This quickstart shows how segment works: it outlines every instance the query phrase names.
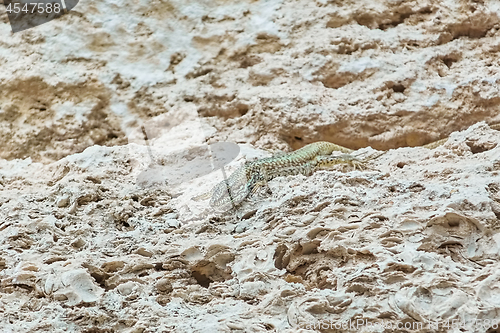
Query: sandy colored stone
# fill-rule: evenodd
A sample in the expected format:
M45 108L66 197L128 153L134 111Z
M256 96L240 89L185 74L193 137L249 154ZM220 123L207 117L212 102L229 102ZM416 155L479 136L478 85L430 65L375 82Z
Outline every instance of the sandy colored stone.
M0 221L0 332L336 332L390 332L405 324L422 332L454 332L444 325L459 320L468 332L493 332L499 320L500 193L499 98L500 6L494 1L460 2L448 0L382 1L195 1L125 2L81 1L70 13L39 27L12 34L5 11L1 13L0 40ZM269 190L257 193L235 211L217 215L200 196L224 178L246 161L296 149L320 139L353 148L360 160L379 149L389 152L369 162L366 170L328 170L305 176L280 177L269 182ZM416 147L451 135L448 140L434 150Z

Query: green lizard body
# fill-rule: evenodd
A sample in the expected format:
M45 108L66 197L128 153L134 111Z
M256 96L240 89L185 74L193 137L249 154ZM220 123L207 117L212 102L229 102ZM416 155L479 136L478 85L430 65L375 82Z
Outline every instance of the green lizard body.
M251 194L256 192L260 188L266 185L268 181L276 177L301 174L305 175L309 175L317 170L330 168L333 165L344 163L349 164L355 164L356 159L349 155L353 150L328 142L316 142L305 146L295 151L288 153L260 159L252 162L248 162L239 168L226 179L215 186L213 190L210 205L215 209L219 211L227 211L236 206ZM346 154L339 156L330 156L333 151L339 151Z

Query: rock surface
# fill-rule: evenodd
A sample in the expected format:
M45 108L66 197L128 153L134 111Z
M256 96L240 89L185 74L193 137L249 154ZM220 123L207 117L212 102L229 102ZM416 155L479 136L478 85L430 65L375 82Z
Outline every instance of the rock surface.
M0 25L0 141L0 311L1 332L337 332L390 332L412 328L421 332L456 332L461 324L466 332L495 332L500 321L500 157L499 106L500 7L496 1L292 1L107 1L86 0L59 19L20 33L11 33L5 12ZM390 151L369 163L367 170L330 170L306 176L281 177L269 182L269 192L258 193L236 210L221 215L212 211L206 201L196 199L223 178L222 164L227 175L245 160L266 156L272 151L289 151L322 139L356 149L360 159L376 149ZM436 150L416 147L452 135Z

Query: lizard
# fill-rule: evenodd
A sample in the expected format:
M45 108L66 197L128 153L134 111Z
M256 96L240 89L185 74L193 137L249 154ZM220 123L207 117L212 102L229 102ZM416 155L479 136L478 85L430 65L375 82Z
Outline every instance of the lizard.
M250 195L255 193L261 188L267 185L267 182L276 177L302 174L308 176L318 170L328 169L337 164L348 164L357 168L361 167L364 162L357 159L354 156L350 155L354 150L329 142L322 141L309 144L295 151L288 153L284 153L250 162L247 162L235 171L226 179L217 184L213 189L210 204L216 211L227 211L234 208ZM335 151L340 151L343 155L335 156L330 154Z
M332 166L340 164L347 164L357 168L361 168L367 160L361 161L350 155L354 150L332 143L324 141L309 144L295 151L288 153L284 153L250 162L247 162L242 166L236 170L226 179L220 182L208 193L199 197L210 197L211 194L210 206L215 210L224 212L234 208L251 195L255 193L261 188L267 185L267 182L277 177L302 174L308 176L318 170L330 170ZM443 144L448 139L446 138L422 146L429 149L433 149ZM338 151L344 154L338 156L330 156L333 151ZM375 159L387 152L384 152L370 159Z
M332 166L340 164L348 164L357 168L362 167L367 160L361 161L350 155L354 150L332 143L324 141L309 144L293 152L281 154L246 163L235 171L226 179L220 182L208 193L199 197L210 197L211 194L210 206L217 211L227 211L236 207L249 196L255 193L261 188L267 185L268 181L280 176L296 175L301 174L308 176L318 170L330 169ZM444 138L422 146L428 149L433 149L445 143L449 138ZM492 129L500 130L500 124L489 125ZM344 154L339 156L332 156L331 152L338 151ZM377 158L387 152L383 152L377 156L369 159L371 160Z

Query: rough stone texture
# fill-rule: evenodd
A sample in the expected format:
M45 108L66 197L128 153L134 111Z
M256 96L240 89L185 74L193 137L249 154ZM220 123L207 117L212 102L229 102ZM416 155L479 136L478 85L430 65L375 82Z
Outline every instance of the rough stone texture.
M453 319L465 322L464 332L495 332L500 321L500 6L497 1L81 1L76 8L59 19L13 35L2 10L0 23L0 332L394 332L405 328L368 326L365 324L409 325L421 332L454 332ZM339 170L321 171L310 177L299 176L278 178L269 183L270 191L255 196L236 211L221 215L211 211L206 201L193 199L211 188L223 177L211 164L225 163L239 155L224 172L229 173L242 161L270 154L263 150L288 151L322 139L356 149L369 146L382 151L397 147L369 163L369 170L342 172ZM215 142L238 143L236 154L213 161ZM417 146L452 135L443 146L430 150ZM361 158L373 152L369 147L355 153Z

